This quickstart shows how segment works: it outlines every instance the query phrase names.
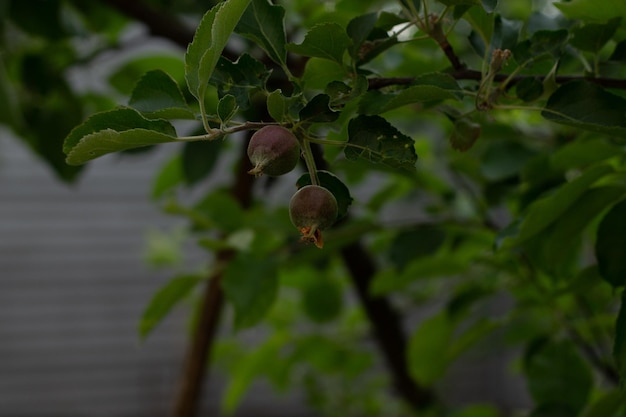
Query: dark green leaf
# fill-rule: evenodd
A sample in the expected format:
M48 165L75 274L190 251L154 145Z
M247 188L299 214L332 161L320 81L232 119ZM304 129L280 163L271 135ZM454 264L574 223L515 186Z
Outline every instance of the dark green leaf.
M167 74L160 70L154 70L144 74L135 87L129 101L129 106L139 111L148 118L185 119L195 119L195 116L188 106L177 83Z
M626 248L626 199L612 207L610 211L603 218L598 228L597 233L595 251L599 269L601 276L615 287L626 285L626 256L624 256L624 248Z
M381 117L361 115L349 121L348 132L348 144L344 150L346 158L354 160L361 158L378 163L383 163L392 167L410 171L414 171L417 158L413 139L403 134Z
M602 48L613 36L620 25L621 17L616 17L603 24L590 23L583 26L572 31L573 35L571 42L572 45L582 50L590 52L599 52Z
M327 323L337 318L341 312L343 304L343 294L341 286L333 280L320 275L319 279L314 280L307 285L304 289L303 297L302 301L304 310L307 316L312 320L318 323ZM321 274L325 271L319 271Z
M585 81L576 81L562 85L550 97L541 115L547 119L555 122L605 134L622 136L626 135L626 99L611 93L596 85Z
M242 109L248 109L250 102L250 98L256 93L265 89L265 85L270 75L270 71L266 69L262 63L245 53L234 63L223 57L220 58L213 74L209 82L218 88L218 96L223 97L228 94L233 95L236 99L237 105Z
M436 225L422 225L411 229L405 230L397 234L392 243L389 250L389 258L398 270L402 270L412 261L416 259L434 254L444 242L446 238L446 234L444 230Z
M194 207L194 211L204 217L203 222L207 225L227 233L231 233L238 230L242 227L244 216L243 210L238 202L228 193L221 191L216 191L209 194Z
M129 108L120 108L109 111L95 114L82 124L73 129L65 139L63 149L67 156L67 163L73 165L79 165L108 153L161 143L176 142L176 133L172 125L164 120L150 120L145 118L136 110Z
M202 277L195 275L181 275L172 279L153 296L143 313L139 325L139 334L141 339L144 339L154 328L158 324L163 320L176 304L189 295L198 283L202 281Z
M260 322L271 307L275 301L278 289L278 270L276 258L256 259L248 254L242 253L229 262L223 277L222 286L226 296L235 309L235 329L241 329L250 327Z
M209 80L226 45L230 36L247 6L250 0L228 0L219 3L204 15L195 33L193 40L189 45L185 57L185 73L189 90L198 100L202 105Z
M484 9L489 13L493 13L496 8L498 4L498 0L482 0L482 4Z
M220 98L218 103L217 112L219 118L222 124L227 123L235 114L238 109L235 97L232 95L228 94Z
M330 191L336 199L338 204L338 220L347 215L349 206L352 204L353 199L348 188L340 179L330 172L326 171L317 171L317 175L321 186L322 186ZM305 173L297 180L296 184L297 188L300 188L311 183L310 177L309 173Z
M302 44L288 44L287 49L292 52L305 56L322 58L332 60L341 64L343 61L343 56L351 41L342 27L335 23L325 23L314 26L307 34Z
M577 417L578 413L571 409L568 405L549 403L547 404L541 404L530 413L528 417Z
M427 386L431 385L435 382L442 376L449 364L448 358L446 354L452 339L454 327L445 313L436 315L424 321L411 337L407 349L409 374L418 382Z
M432 73L417 77L412 84L412 85L396 93L385 94L378 91L371 91L365 94L361 99L359 103L359 112L368 115L380 114L396 108L411 104L435 101L449 99L458 99L462 98L462 90L454 78L444 73Z
M544 91L543 82L539 78L535 77L528 77L522 79L515 87L517 95L520 99L526 102L530 102L536 100L542 96Z
M353 59L358 60L362 53L361 49L364 43L375 26L378 18L376 13L369 13L355 18L350 21L346 29L347 34L352 41L352 44L349 49L351 55Z
M467 151L473 146L480 136L482 130L481 125L467 118L460 118L455 121L452 133L450 137L450 142L453 149L461 151Z
M191 185L196 184L210 174L219 158L224 142L223 140L219 140L189 142L185 143L182 154L182 171L186 184Z
M481 172L489 181L499 181L519 174L522 168L535 153L522 144L512 141L498 141L490 145L481 158Z
M536 403L561 405L569 408L577 415L585 405L590 394L593 382L591 373L587 365L579 355L576 348L571 342L563 341L559 342L549 342L545 344L532 354L528 360L526 370L528 387L531 394Z
M436 0L439 2L447 6L470 5L478 5L480 4L480 0Z
M622 40L616 44L615 48L609 59L609 60L613 61L624 62L626 61L626 40Z
M516 61L520 64L531 61L549 57L557 57L560 55L569 35L567 30L562 29L554 31L544 30L538 30L532 35L531 39L521 42L512 49L513 55Z
M626 289L622 293L621 305L615 326L615 339L613 349L613 354L619 375L620 375L620 383L623 387L626 380Z
M590 405L582 416L583 417L620 417L626 414L626 399L623 392L620 389L616 389L604 394L598 398L595 402ZM626 351L624 356L626 359ZM626 326L626 321L623 322Z
M519 242L527 239L542 231L556 220L582 195L586 192L588 188L598 180L609 173L613 172L613 168L608 165L597 165L590 168L577 178L562 186L555 192L549 196L535 201L530 207L520 227Z
M284 25L284 19L285 11L283 7L278 5L273 5L267 0L252 0L242 17L235 30L239 34L252 40L259 46L264 49L270 58L277 63L284 66L286 62L286 45Z
M339 116L339 112L336 112L330 109L330 97L325 94L318 94L309 101L299 113L300 122L314 123L319 122L334 122Z
M28 2L14 1L9 2L9 17L24 30L34 35L42 37L44 39L59 39L67 35L61 17L62 2L59 0L32 0Z
M581 243L582 235L587 226L609 207L617 201L626 195L626 187L603 186L589 189L583 194L564 212L558 218L551 226L528 242L527 247L539 257L534 259L542 264L543 269L556 276L570 275L572 273L568 269L572 260L576 263L578 256L578 249Z
M290 97L285 97L280 89L271 92L267 98L267 106L269 114L275 121L279 122L290 121L298 117L300 112L304 106L302 96L298 95Z

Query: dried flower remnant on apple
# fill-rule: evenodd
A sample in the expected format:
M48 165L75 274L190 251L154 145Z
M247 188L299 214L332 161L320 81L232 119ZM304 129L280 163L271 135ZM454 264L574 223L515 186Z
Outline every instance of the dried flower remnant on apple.
M282 126L270 125L262 128L254 133L248 145L247 152L249 158L253 166L249 173L258 176L265 174L271 176L278 176L283 175L293 170L297 164L300 156L300 147L297 139L294 134Z
M291 199L289 207L289 213L292 224L299 230L302 235L301 241L314 243L318 248L322 248L324 243L321 231L333 225L338 215L338 206L337 201L333 194L327 189L317 185L308 185L301 188L295 193Z

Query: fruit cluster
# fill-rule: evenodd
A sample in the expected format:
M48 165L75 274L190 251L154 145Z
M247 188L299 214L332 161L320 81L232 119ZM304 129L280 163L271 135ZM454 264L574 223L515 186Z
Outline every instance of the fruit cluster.
M249 173L258 176L265 174L271 176L278 176L283 175L293 170L297 164L300 157L301 147L299 141L293 133L284 127L275 125L268 125L255 132L250 140L247 151L248 156L253 166ZM323 240L321 231L333 225L338 215L338 205L335 197L328 189L316 184L302 186L292 197L289 206L289 213L291 221L302 235L302 240L313 243L319 248L323 247Z

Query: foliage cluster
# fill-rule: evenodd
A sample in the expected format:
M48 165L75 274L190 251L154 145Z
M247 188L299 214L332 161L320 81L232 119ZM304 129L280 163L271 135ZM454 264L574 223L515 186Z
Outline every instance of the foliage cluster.
M156 175L152 195L169 213L186 217L198 245L215 255L209 274L181 273L153 297L141 321L140 334L144 338L174 306L208 281L218 296L223 291L235 330L261 326L268 336L253 348L233 338L207 341L215 362L226 367L231 379L223 400L224 411L233 412L252 381L263 376L278 388L300 387L320 416L407 415L471 417L505 415L495 405L452 407L440 383L453 362L478 346L491 355L522 347L517 370L525 377L533 405L519 416L620 417L626 412L626 400L619 383L626 377L626 158L626 6L620 2L577 0L556 3L486 0L308 1L226 0L205 11L193 2L154 1L141 5L173 14L203 15L182 59L158 56L133 59L113 73L107 82L129 100L115 108L115 94L76 93L64 72L116 46L126 20L106 5L111 4L130 14L119 2L56 1L36 2L49 10L44 24L18 1L11 1L3 41L7 48L0 78L0 121L10 126L67 181L77 178L81 165L102 155L179 142L170 161ZM285 181L325 186L335 196L339 215L333 227L324 231L323 249L301 243L289 220L288 201L269 197L274 186ZM302 173L271 179L251 177L242 136L269 125L282 125L297 136L302 152ZM179 198L190 188L200 189L220 161L241 154L229 185L205 190L199 200L189 205ZM222 304L211 297L197 300L214 320ZM504 297L511 307L493 314L493 302ZM405 319L424 309L435 313L416 322ZM76 47L76 40L97 39L96 46ZM176 39L155 24L151 31ZM372 334L376 347L361 342Z

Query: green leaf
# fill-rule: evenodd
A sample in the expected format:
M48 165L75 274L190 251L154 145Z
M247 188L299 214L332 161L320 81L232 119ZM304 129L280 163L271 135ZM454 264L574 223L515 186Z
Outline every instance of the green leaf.
M352 44L349 49L350 54L354 60L359 60L359 55L363 53L361 49L363 44L368 38L369 34L371 33L375 26L378 18L376 13L371 13L353 18L348 24L346 30L347 33L352 42Z
M168 282L165 286L158 290L152 298L143 313L139 325L139 334L141 339L145 339L152 330L163 320L176 304L189 295L198 283L202 281L202 277L195 275L182 275L174 278Z
M330 97L325 94L318 94L309 101L299 113L300 122L315 123L319 122L324 123L332 122L338 119L339 113L330 109Z
M482 0L482 4L484 9L489 13L493 13L495 10L498 4L498 0Z
M618 17L626 18L626 4L621 0L605 0L601 2L593 0L574 0L567 2L558 2L553 4L558 8L570 19L580 19L584 21L594 20L599 21L606 21L613 18Z
M226 296L235 309L235 329L241 329L250 327L260 322L272 306L276 298L278 289L278 267L276 258L269 258L257 259L243 252L230 261L223 277L222 285Z
M219 118L222 124L224 124L231 120L236 113L238 109L236 99L233 95L227 94L220 99L218 103L217 112Z
M108 153L131 149L139 147L176 141L176 133L172 125L164 120L150 120L145 118L136 110L128 108L120 108L113 110L95 114L88 119L82 124L74 128L65 139L63 149L67 156L66 162L71 165L79 165Z
M264 49L270 58L275 62L284 67L286 64L286 45L284 25L284 19L285 11L283 6L273 5L267 0L253 0L250 4L241 18L235 30L239 34L252 40L259 46Z
M578 256L578 249L581 243L582 235L587 226L609 207L626 195L626 187L603 186L589 189L583 194L564 212L558 218L555 222L542 233L538 234L527 243L530 252L538 254L538 260L545 270L556 276L567 276L572 274L568 269L572 260L576 260Z
M520 242L529 238L542 231L560 217L580 196L584 194L591 185L604 176L614 171L609 165L597 165L588 169L580 176L562 186L550 196L537 200L530 206L526 215L520 226L520 230L518 238Z
M169 191L173 189L178 185L183 182L184 178L183 173L182 160L181 156L177 154L171 159L160 169L152 186L151 198L158 199L164 196Z
M463 117L458 119L455 121L452 133L450 137L450 142L453 149L461 151L466 151L473 147L480 136L482 130L481 125L467 118Z
M542 404L535 408L527 417L577 417L578 413L572 410L569 406L561 404L549 403L545 403L547 404Z
M148 118L185 119L195 119L195 116L188 106L178 85L174 79L164 72L160 70L155 70L145 73L135 87L129 101L129 106L137 110Z
M421 225L413 228L401 231L395 237L391 244L389 251L389 258L396 268L401 271L412 261L416 259L433 255L441 246L445 241L446 237L446 233L442 228L437 225Z
M481 157L481 172L484 177L490 181L499 181L520 174L522 167L536 154L527 147L517 142L511 141L499 141L489 145L490 146Z
M622 294L621 304L615 327L615 339L613 349L613 354L619 375L620 375L620 383L623 387L626 380L626 289Z
M555 58L560 55L569 36L568 31L564 29L552 31L546 30L539 30L534 33L531 38L525 41L521 42L512 49L513 55L516 61L520 64L531 61L536 61L545 58L553 57Z
M317 175L321 186L329 190L337 200L338 206L338 220L347 215L349 206L353 203L353 199L347 186L337 177L333 173L326 171L317 171ZM296 185L298 189L306 185L311 185L310 173L305 173L297 180Z
M606 214L599 225L597 232L595 251L600 273L603 278L615 287L626 285L626 256L624 256L624 249L626 246L626 199L612 207L610 211Z
M403 134L381 117L361 115L349 121L348 130L348 144L344 151L347 158L353 160L361 158L377 163L382 163L392 167L410 171L414 171L417 158L413 139Z
M480 4L480 0L436 0L439 2L447 6L472 5L478 5Z
M599 52L602 48L614 35L620 25L621 17L616 17L603 24L593 23L587 24L579 28L572 30L573 38L570 43L574 46L582 50L595 53Z
M595 132L620 136L626 135L626 99L611 93L596 85L585 81L574 81L561 86L551 95L542 114L543 118L559 123Z
M537 404L553 404L569 407L577 415L585 405L590 394L593 382L591 373L587 365L578 353L576 348L569 340L559 342L549 342L543 346L529 358L526 366L527 382L530 393Z
M416 78L410 86L396 93L382 93L378 91L369 91L362 97L359 103L359 113L370 115L380 114L396 108L411 104L429 102L450 99L458 99L462 98L462 90L454 78L444 73L431 73Z
M626 412L626 399L623 392L619 389L616 389L604 394L591 404L583 414L582 417L622 417ZM624 353L624 358L626 358L626 350ZM626 326L626 319L624 322Z
M551 168L564 172L571 169L585 167L591 164L611 158L623 152L622 148L610 143L603 138L592 138L585 140L578 140L567 144L558 148L555 152L551 154L549 159Z
M340 315L343 305L343 294L341 286L335 281L326 277L321 276L304 286L302 302L306 315L313 321L319 323L327 323L334 320Z
M202 105L209 80L216 66L222 52L227 43L230 36L247 6L251 0L226 0L216 5L204 15L197 29L192 42L188 46L185 56L185 73L188 87L191 93Z
M284 96L281 91L282 90L278 89L273 91L268 95L267 100L267 106L268 112L273 119L278 122L282 122L289 119L290 99Z
M185 69L182 57L179 53L175 55L171 52L163 52L163 53L135 58L125 63L108 77L108 83L120 93L126 95L130 95L137 84L137 80L141 78L144 74L157 68L167 73L176 81L177 85L185 84Z
M211 193L194 206L194 211L203 216L205 223L226 233L231 233L239 230L242 226L244 219L244 212L240 205L231 194L219 190Z
M316 57L335 61L341 64L343 61L343 56L351 41L342 27L335 23L325 23L314 26L306 35L304 41L300 44L288 44L286 48L290 51L303 56Z
M217 87L219 98L229 94L236 98L237 105L242 109L247 109L250 104L250 98L255 94L264 90L267 81L270 75L270 71L259 61L255 59L248 54L244 54L234 63L223 57L220 58L209 82Z
M181 161L183 177L187 185L193 185L199 182L205 178L211 173L217 162L225 141L219 140L186 142L183 148Z
M324 90L328 84L334 81L340 81L349 77L345 67L337 63L337 62L319 58L312 58L307 61L302 79L303 82L306 88L316 90Z
M427 386L431 385L439 379L445 371L449 363L446 353L452 339L454 327L445 313L441 313L422 322L419 328L414 332L409 341L407 350L408 360L408 369L411 376L419 383Z

